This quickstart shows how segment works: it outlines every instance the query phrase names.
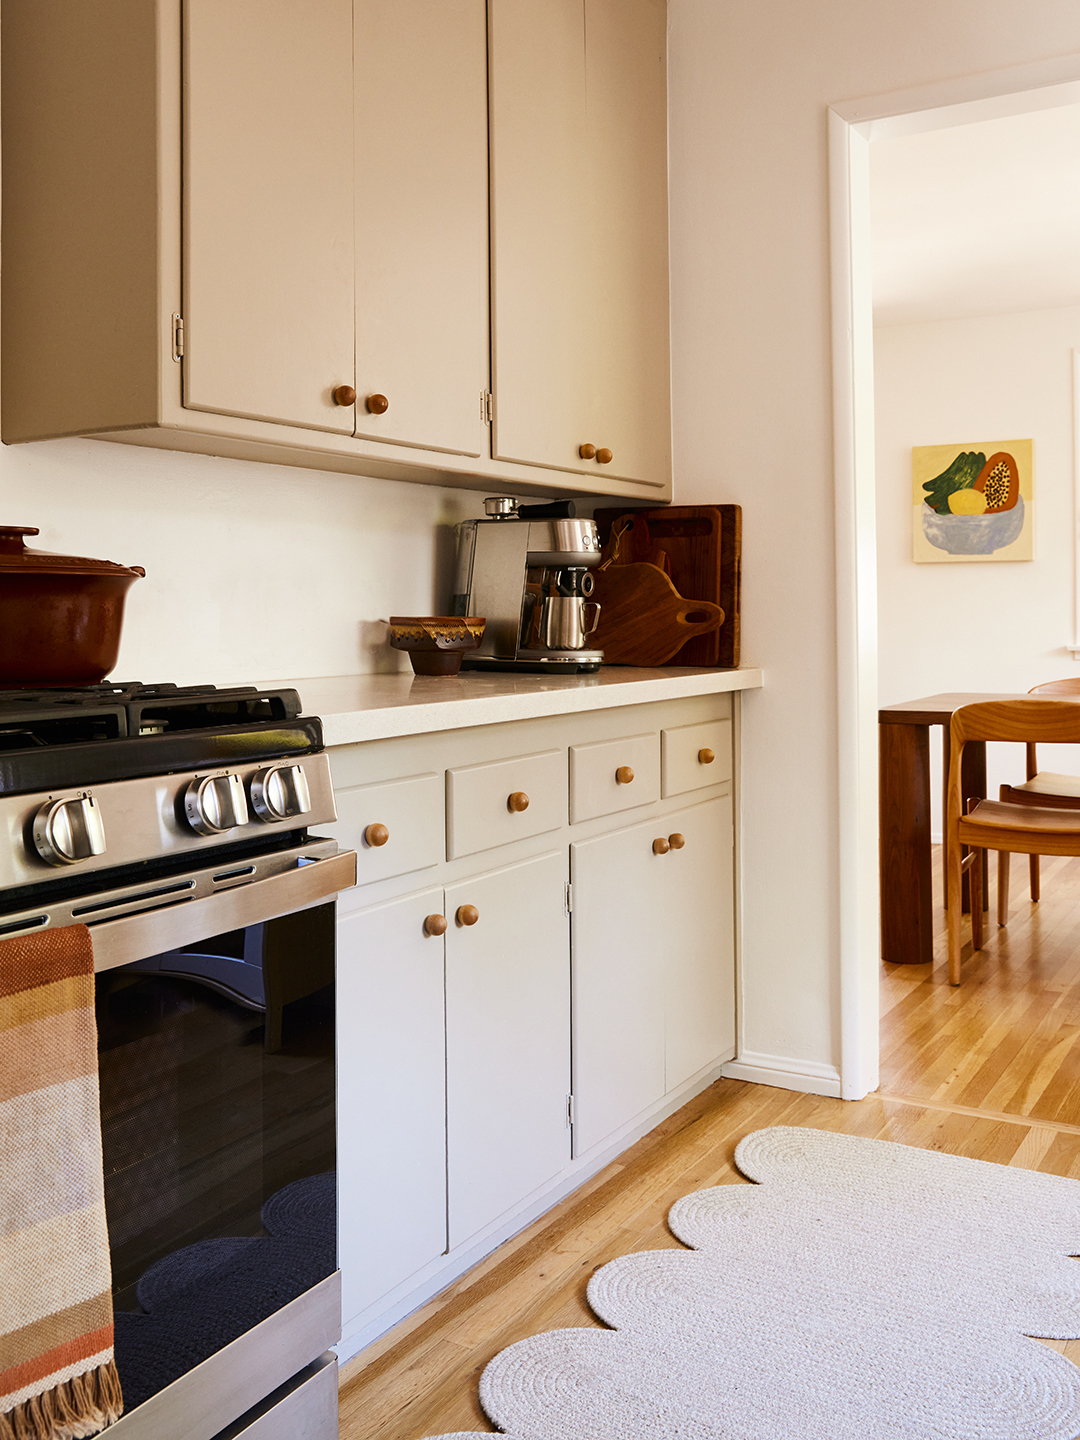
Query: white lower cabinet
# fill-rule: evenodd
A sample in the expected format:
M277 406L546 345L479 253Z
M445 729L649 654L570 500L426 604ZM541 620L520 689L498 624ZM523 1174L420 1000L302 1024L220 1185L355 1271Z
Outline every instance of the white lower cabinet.
M356 1315L448 1250L475 1235L565 1168L570 1158L570 973L565 854L544 855L449 887L432 889L343 917L338 938L339 1006L350 1022L340 1028L338 1078L343 1103L339 1140L339 1171L348 1223L342 1226L343 1315ZM446 919L446 935L431 934L425 924L432 915Z
M343 1274L343 1317L355 1316L446 1251L444 946L441 940L424 933L425 916L442 910L443 893L440 887L341 917L338 930L338 1071L339 1115L338 1162L340 1205L339 1261Z
M735 1053L731 705L727 696L709 696L355 744L330 753L341 819L328 831L358 849L360 882L339 899L339 1201L344 1335L372 1337L414 1308L710 1081Z
M572 846L573 910L574 1155L587 1152L734 1046L734 963L731 799L725 796Z
M567 866L565 852L542 856L446 889L447 1045L447 1111L449 1230L451 1248L470 1238L560 1172L571 1159L567 1107L570 1085L570 978L569 929L565 901ZM472 905L480 916L474 924L460 927L454 920L460 906Z

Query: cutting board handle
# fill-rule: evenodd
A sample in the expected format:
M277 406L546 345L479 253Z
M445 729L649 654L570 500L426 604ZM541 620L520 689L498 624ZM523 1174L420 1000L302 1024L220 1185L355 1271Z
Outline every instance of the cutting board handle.
M707 633L718 628L724 623L725 613L720 606L711 602L686 600L684 606L675 617L677 624L686 631L687 639L699 634Z

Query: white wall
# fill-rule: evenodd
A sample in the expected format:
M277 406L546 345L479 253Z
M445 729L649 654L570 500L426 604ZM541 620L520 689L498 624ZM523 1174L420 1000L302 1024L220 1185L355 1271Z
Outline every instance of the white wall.
M1073 643L1075 599L1072 348L1080 348L1080 307L876 328L875 362L879 596L879 693L882 704L953 690L1022 692L1046 680L1080 677L1080 668L1064 647ZM1035 559L1031 562L915 564L911 557L911 446L1026 437L1034 438ZM1024 778L1023 752L1018 747L992 746L988 755L990 795L1003 780ZM1080 769L1080 758L1065 747L1045 747L1039 760L1049 768ZM940 752L934 731L932 794L940 794Z
M743 736L744 1044L748 1051L793 1062L811 1076L838 1062L838 879L836 807L838 766L849 762L837 749L826 106L831 103L1080 51L1080 7L1072 0L841 0L670 0L671 164L675 464L677 498L682 502L739 501L744 507L744 655L766 669L766 687L745 699Z
M32 547L141 565L147 572L128 592L120 658L111 678L219 684L409 669L408 657L388 648L385 622L390 614L444 614L452 577L453 523L483 512L480 494L88 440L65 440L0 447L0 517L8 524L39 526Z

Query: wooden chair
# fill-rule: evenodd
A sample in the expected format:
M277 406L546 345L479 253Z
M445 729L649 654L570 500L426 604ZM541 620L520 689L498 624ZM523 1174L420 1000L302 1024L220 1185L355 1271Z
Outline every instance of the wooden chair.
M999 800L1006 803L1023 804L1045 808L1080 809L1080 776L1039 773L1036 743L1028 743L1026 747L1026 781L1019 785L1000 785ZM1008 852L1002 852L998 858L997 918L999 926L1007 925L1010 858ZM1049 682L1033 687L1028 693L1033 696L1052 697L1080 697L1080 677ZM1040 860L1036 853L1028 856L1031 900L1036 903L1040 897Z
M1018 804L974 798L962 805L961 766L964 745L972 741L999 741L1027 743L1080 743L1080 704L1066 700L1029 698L1020 700L979 703L962 707L953 714L950 730L950 755L946 833L948 891L948 944L949 980L952 985L960 984L962 935L961 890L963 872L970 873L973 951L982 948L982 851L992 849L1002 857L1012 854L1080 856L1080 808L1040 806L1028 801Z

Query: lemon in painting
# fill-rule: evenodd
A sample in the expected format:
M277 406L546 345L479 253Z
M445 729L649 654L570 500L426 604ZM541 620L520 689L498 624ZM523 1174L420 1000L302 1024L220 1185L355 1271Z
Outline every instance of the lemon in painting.
M954 514L961 515L980 515L986 512L987 504L985 494L973 488L963 488L953 492L948 499L949 510Z

